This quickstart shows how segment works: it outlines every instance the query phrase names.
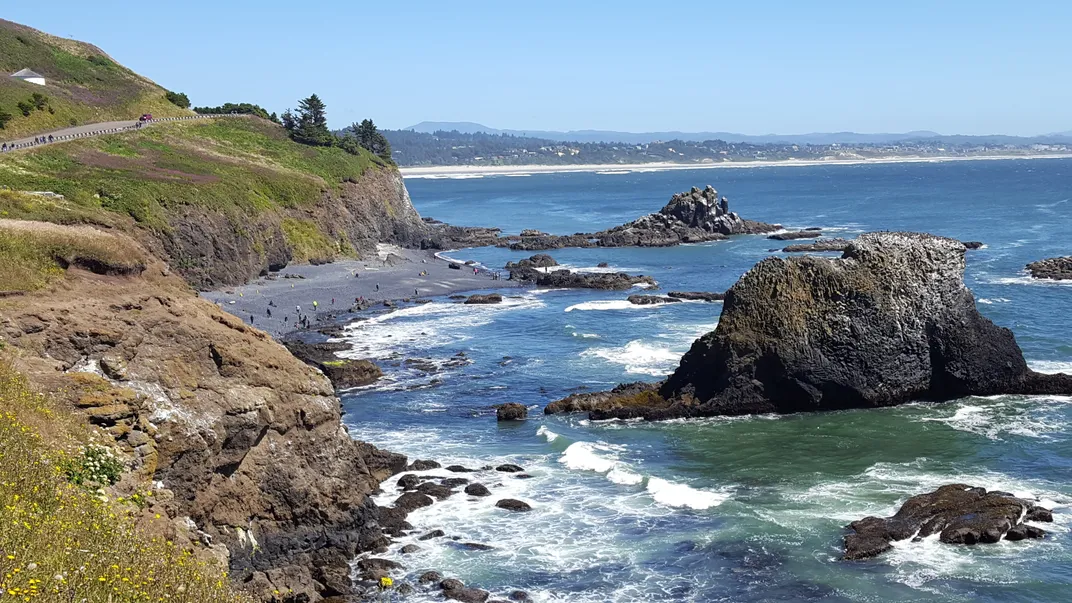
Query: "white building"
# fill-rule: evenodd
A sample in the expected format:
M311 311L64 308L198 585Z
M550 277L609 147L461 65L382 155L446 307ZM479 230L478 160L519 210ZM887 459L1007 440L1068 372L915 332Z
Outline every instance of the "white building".
M15 78L34 84L43 86L46 85L46 80L43 76L27 68L10 75Z

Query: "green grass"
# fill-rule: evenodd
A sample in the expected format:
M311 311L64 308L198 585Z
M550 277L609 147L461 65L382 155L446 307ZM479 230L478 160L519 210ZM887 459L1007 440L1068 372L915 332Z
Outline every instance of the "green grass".
M379 165L379 160L366 151L356 156L335 148L309 147L292 142L278 125L253 117L235 117L193 122L158 124L142 130L74 141L0 156L0 185L17 190L51 191L64 195L69 204L91 215L100 210L131 218L143 227L166 232L169 212L192 205L231 216L237 223L263 212L314 205L326 193L337 191L345 180L357 181L368 167ZM0 197L0 211L8 209ZM310 251L324 246L311 243Z
M24 26L0 19L0 109L16 116L0 133L0 139L8 140L70 126L105 121L133 119L146 112L160 117L186 115L193 113L175 106L165 99L165 90L151 81L116 63L96 46L55 37ZM20 101L27 100L35 91L49 96L52 111L35 110L26 118L15 106ZM6 76L25 67L45 76L47 83L44 87L20 81Z
M343 244L334 242L325 236L312 221L291 218L287 218L282 221L282 228L288 244L291 248L295 261L302 262L313 260L331 260L341 255L349 255Z

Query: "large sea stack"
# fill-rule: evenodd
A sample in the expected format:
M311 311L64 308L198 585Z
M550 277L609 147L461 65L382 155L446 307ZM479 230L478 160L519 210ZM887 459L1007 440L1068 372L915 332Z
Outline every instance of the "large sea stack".
M1072 394L1072 376L1039 374L1029 369L1011 331L993 324L977 311L972 294L963 283L965 246L959 241L920 233L869 233L849 243L841 258L803 257L765 259L752 268L727 292L718 328L697 340L674 372L656 391L640 396L612 396L590 407L594 418L631 418L664 419L676 417L778 413L890 406L914 400L944 401L970 395L1023 394Z

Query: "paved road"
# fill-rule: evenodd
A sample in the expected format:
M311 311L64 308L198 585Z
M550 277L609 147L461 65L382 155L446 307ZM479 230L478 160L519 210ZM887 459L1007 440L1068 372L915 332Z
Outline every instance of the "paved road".
M136 129L150 126L154 123L193 120L227 116L229 115L209 114L179 117L164 118L143 122L135 120L103 122L72 127L39 134L11 141L0 141L0 150L5 143L8 151L25 149L44 144L51 144L83 138L108 134ZM43 138L46 142L35 142L35 137L39 141Z

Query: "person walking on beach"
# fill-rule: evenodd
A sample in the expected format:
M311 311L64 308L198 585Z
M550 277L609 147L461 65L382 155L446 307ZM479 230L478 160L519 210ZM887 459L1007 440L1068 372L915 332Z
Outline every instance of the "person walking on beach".
M300 315L301 311L301 309L300 305L296 305L296 313Z
M414 297L419 296L419 293L417 288L415 288L414 293Z
M271 310L269 307L267 310L267 317L270 318L272 317Z
M379 283L377 283L375 287L375 290L378 292L380 289Z
M312 303L313 304L314 312L317 311L318 307L318 302L314 300Z

